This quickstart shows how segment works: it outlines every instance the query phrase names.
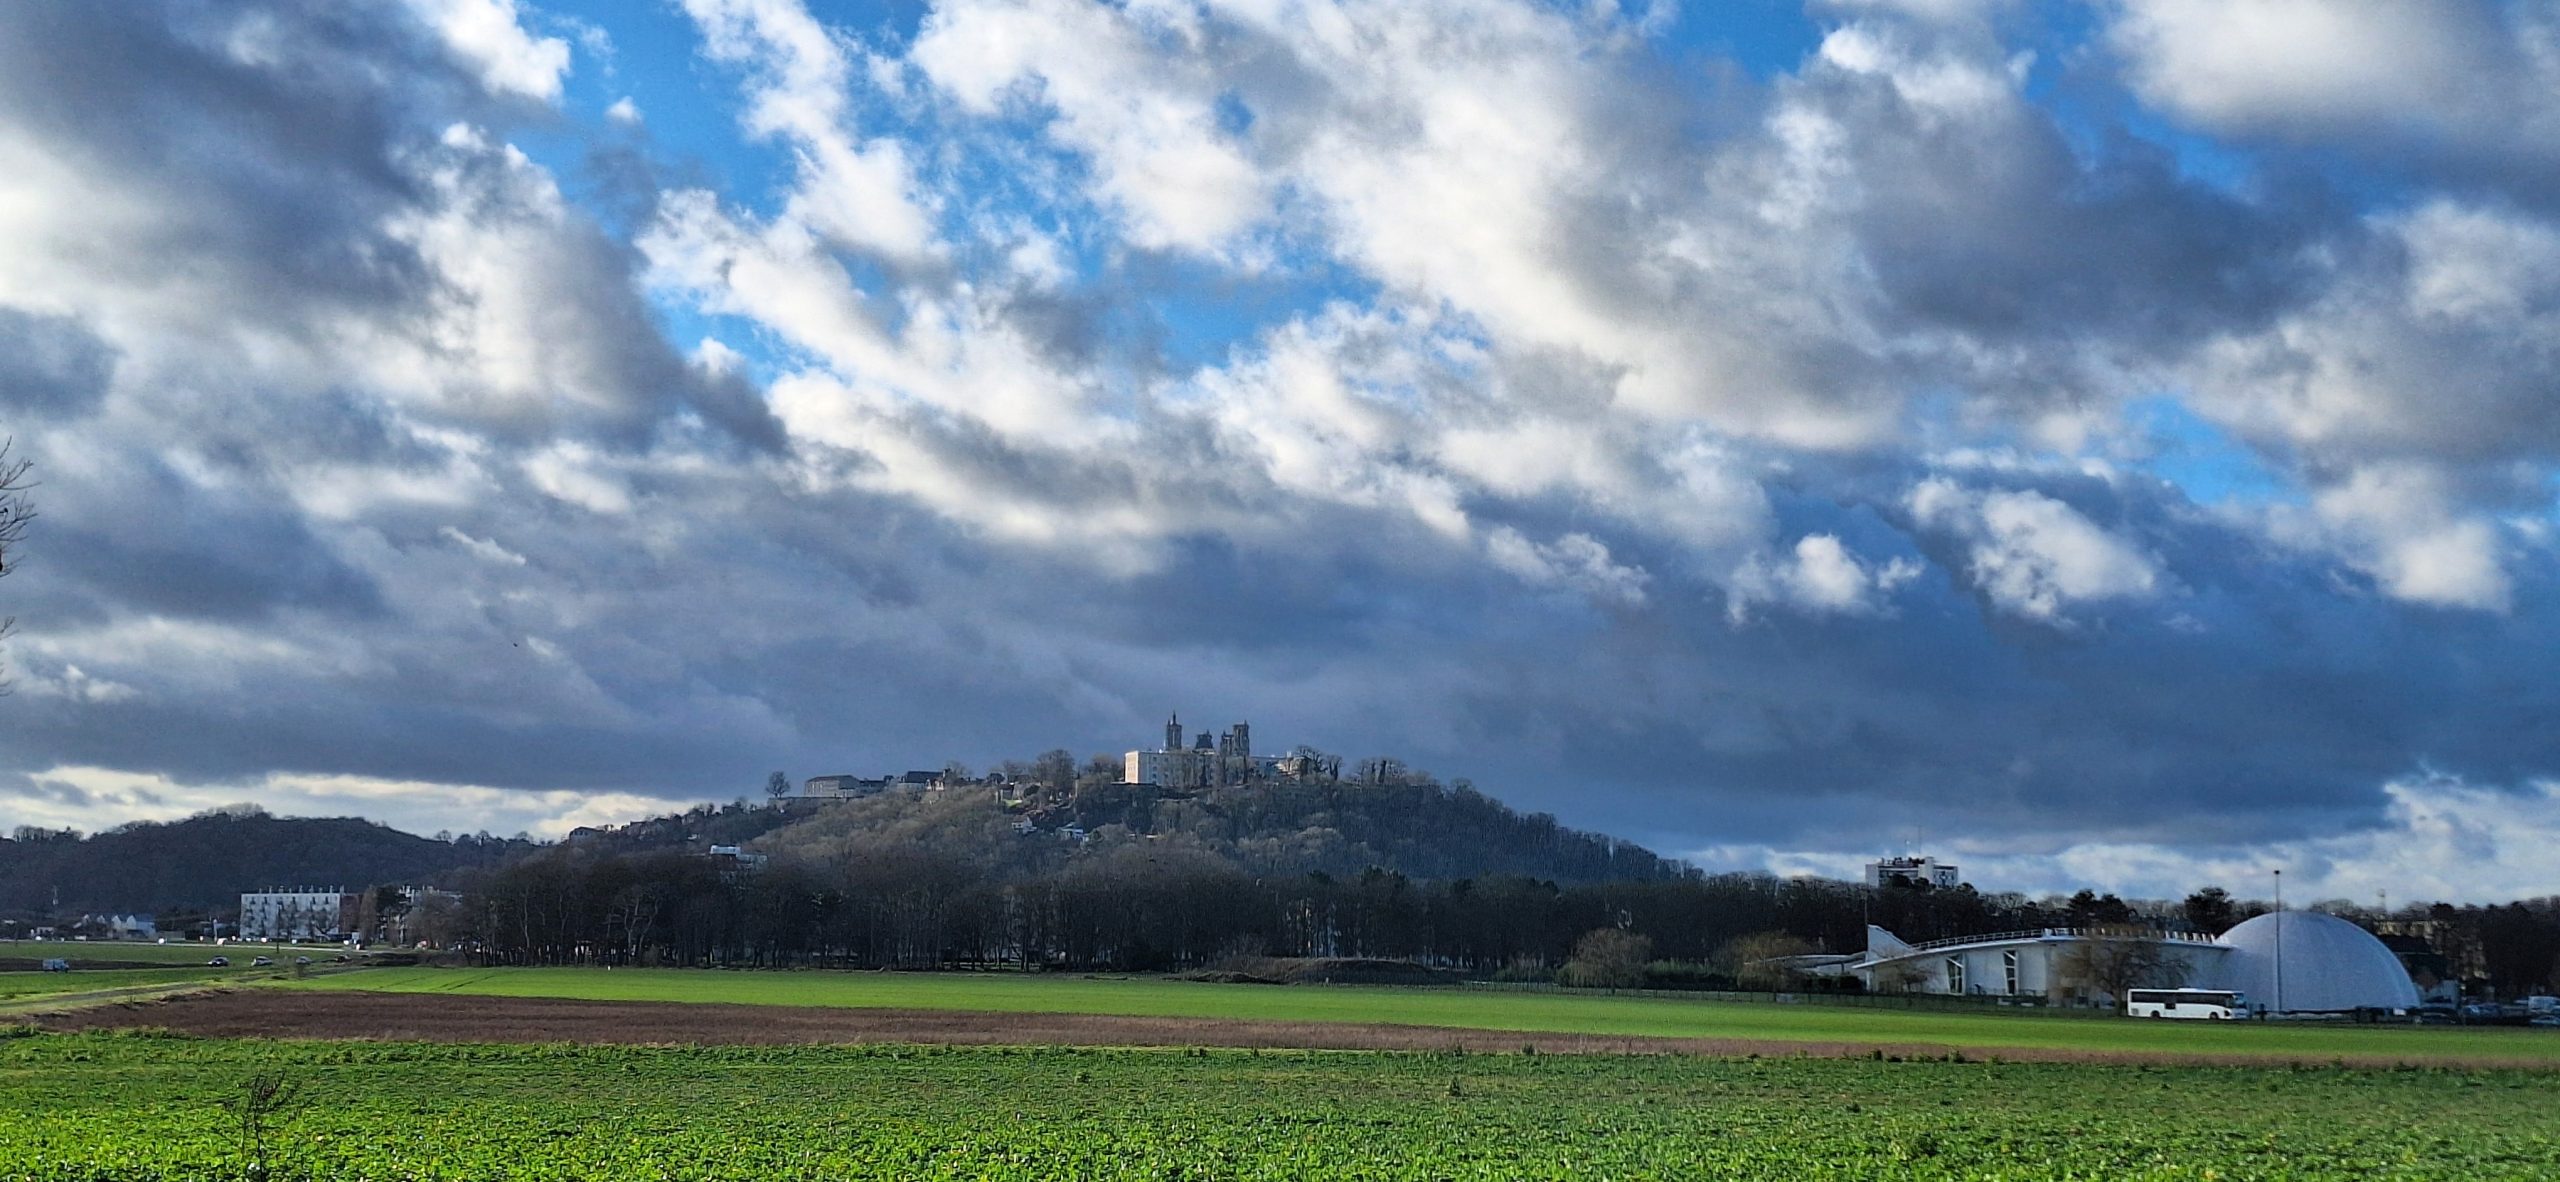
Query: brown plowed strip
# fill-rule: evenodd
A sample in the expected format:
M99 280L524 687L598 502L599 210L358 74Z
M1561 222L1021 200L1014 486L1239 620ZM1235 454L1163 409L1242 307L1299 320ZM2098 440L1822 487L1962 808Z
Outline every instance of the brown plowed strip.
M1430 1051L1649 1054L1865 1057L1944 1058L1960 1049L1941 1045L1698 1039L1516 1032L1379 1024L1300 1023L1095 1015L763 1006L705 1003L622 1002L459 995L246 989L211 992L36 1016L34 1023L61 1032L155 1026L202 1037L454 1042L562 1042L588 1044L816 1045L871 1043L1157 1047L1165 1046ZM2282 1064L2296 1061L2282 1056L2081 1052L2043 1048L1960 1048L1966 1059L2098 1063ZM2348 1058L2350 1065L2391 1067L2398 1060Z

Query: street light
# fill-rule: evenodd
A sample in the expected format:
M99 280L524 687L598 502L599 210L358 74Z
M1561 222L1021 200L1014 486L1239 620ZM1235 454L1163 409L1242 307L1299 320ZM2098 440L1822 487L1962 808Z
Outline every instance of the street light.
M2275 997L2272 1013L2282 1013L2284 934L2283 920L2284 910L2281 885L2281 871L2280 868L2273 870L2276 914L2276 924L2274 977Z

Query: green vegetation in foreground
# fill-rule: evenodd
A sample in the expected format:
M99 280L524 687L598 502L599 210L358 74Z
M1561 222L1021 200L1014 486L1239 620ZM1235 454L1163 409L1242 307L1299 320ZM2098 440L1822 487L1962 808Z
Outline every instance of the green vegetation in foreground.
M2456 1061L2560 1066L2560 1033L2539 1029L2370 1027L2336 1024L2153 1022L1749 1003L1588 994L1333 986L1235 986L1153 979L1105 979L1056 976L616 969L379 969L282 984L295 987L621 1000L1369 1023L1603 1035L2185 1054L2265 1055L2323 1059L2345 1055L2414 1063Z
M445 1180L1100 1179L2412 1179L2560 1176L2560 1123L2547 1074L2502 1071L2200 1068L1801 1059L969 1048L667 1048L243 1042L63 1034L0 1041L0 1182L232 1182L249 1178ZM269 1174L253 1174L219 1103L264 1072L301 1083L304 1100L271 1143Z

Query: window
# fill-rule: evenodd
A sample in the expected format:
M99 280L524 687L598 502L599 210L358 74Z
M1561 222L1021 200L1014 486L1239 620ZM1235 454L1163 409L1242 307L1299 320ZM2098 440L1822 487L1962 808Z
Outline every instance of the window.
M1965 965L1962 956L1949 956L1946 961L1947 984L1948 992L1958 994L1967 992Z
M2020 994L2020 953L2015 948L2003 951L2003 964L2005 980L2005 992L2012 995Z

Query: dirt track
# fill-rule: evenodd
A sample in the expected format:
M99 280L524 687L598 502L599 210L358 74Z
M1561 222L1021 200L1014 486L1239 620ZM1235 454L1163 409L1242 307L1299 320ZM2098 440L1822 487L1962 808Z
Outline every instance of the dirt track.
M1427 1051L1589 1053L1859 1057L1945 1058L1960 1049L1941 1045L1691 1039L1509 1032L1416 1026L881 1009L815 1008L693 1003L615 1002L474 996L244 989L96 1007L32 1018L44 1028L67 1031L156 1026L198 1036L395 1041L738 1045L897 1043L985 1045L1172 1046ZM2285 1057L2081 1052L2057 1049L1968 1047L1965 1058L2014 1061L2150 1063L2288 1063Z

